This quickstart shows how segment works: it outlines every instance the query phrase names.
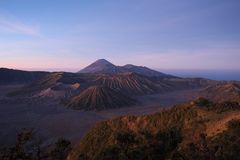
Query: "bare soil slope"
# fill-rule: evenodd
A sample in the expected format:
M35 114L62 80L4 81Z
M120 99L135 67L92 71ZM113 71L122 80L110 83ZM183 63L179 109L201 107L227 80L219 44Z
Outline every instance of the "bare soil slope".
M92 86L85 90L77 96L73 97L67 104L68 107L76 109L95 110L100 110L104 109L117 108L124 106L128 106L136 104L134 103L136 102L132 99L115 90L108 87L100 86Z

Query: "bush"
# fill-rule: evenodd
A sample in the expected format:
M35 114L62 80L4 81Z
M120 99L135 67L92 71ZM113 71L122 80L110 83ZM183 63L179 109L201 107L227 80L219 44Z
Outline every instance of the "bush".
M201 97L199 98L195 101L194 102L195 105L202 107L208 107L212 105L213 103L209 100L205 98Z

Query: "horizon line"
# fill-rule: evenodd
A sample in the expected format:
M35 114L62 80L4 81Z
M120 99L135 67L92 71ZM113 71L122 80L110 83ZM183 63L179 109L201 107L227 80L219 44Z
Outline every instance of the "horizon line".
M56 72L77 72L84 68L86 67L80 68L60 68L56 67L52 68L32 68L18 67L20 68L12 67L0 67L1 68L11 69L15 70L32 71L39 71ZM155 68L147 67L153 70L159 71L163 70L161 71L240 71L240 69L236 69L224 68L226 69L220 68L213 68L215 69L211 68L207 69L208 68Z

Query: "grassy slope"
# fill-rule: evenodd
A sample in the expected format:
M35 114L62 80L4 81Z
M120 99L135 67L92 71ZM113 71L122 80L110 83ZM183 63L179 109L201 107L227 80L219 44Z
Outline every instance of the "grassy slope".
M189 149L189 144L195 144L196 142L195 148L202 148L197 146L202 143L204 138L209 139L208 144L213 139L228 130L227 125L232 119L240 119L240 107L238 103L234 103L233 107L228 107L228 105L218 104L202 100L200 100L187 104L177 105L170 109L163 110L157 114L135 117L137 116L125 116L99 123L92 129L88 133L72 151L68 158L70 160L74 160L79 158L79 154L84 159L107 159L107 157L118 159L163 159L175 155L174 153L182 154L180 155L185 157L185 159L191 158L196 153ZM200 157L203 159L210 155L204 152L204 156ZM124 137L123 139L119 139L119 135ZM202 153L200 149L197 153ZM142 157L136 157L136 155L140 155ZM128 141L127 141L129 137L132 138ZM154 157L149 157L150 154ZM126 146L128 149L125 151ZM202 155L196 155L197 157Z

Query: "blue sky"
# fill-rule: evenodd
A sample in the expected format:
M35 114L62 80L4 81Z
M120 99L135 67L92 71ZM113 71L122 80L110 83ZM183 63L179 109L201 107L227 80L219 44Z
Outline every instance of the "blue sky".
M70 70L74 71L79 69L99 58L105 58L114 63L120 65L131 63L138 65L145 65L153 68L168 69L240 69L240 1L238 0L38 0L0 0L0 67L28 69L45 69Z

